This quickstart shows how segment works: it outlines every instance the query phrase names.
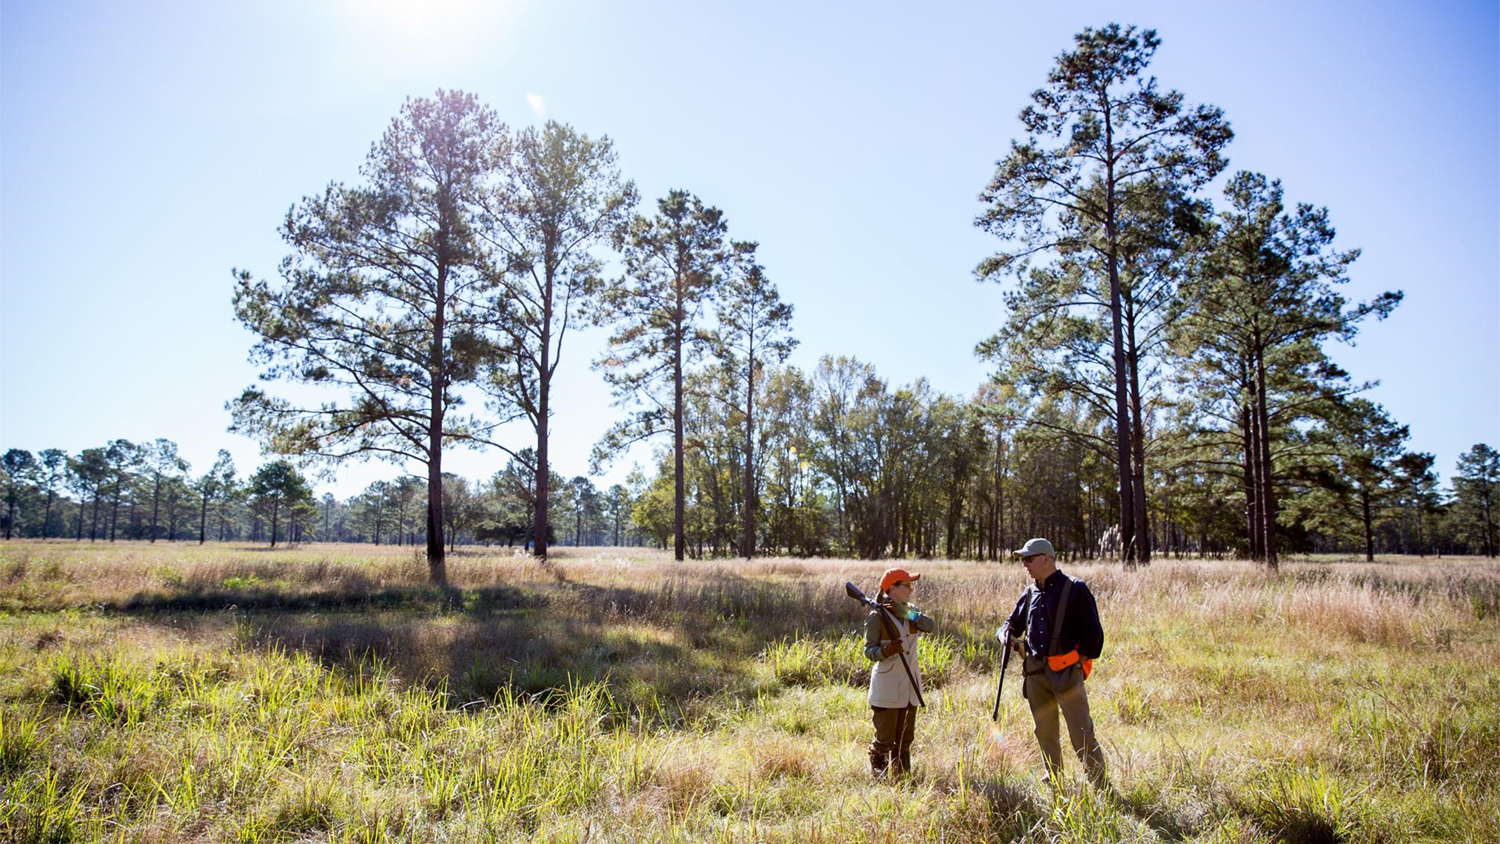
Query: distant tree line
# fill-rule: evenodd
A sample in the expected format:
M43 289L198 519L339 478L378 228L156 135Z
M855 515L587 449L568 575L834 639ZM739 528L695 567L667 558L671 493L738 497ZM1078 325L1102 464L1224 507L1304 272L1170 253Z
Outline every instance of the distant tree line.
M1089 407L1078 399L1039 397L1008 384L988 384L967 400L934 392L924 380L894 387L857 359L824 357L810 374L790 366L767 373L756 401L762 420L755 452L757 548L784 554L998 559L1033 535L1049 536L1071 558L1120 558L1115 468L1105 452L1072 433L1088 429ZM1289 504L1278 515L1284 551L1302 553L1486 554L1497 554L1495 501L1500 492L1500 453L1482 443L1460 456L1449 489L1439 489L1432 455L1400 450L1407 432L1355 416L1277 443ZM1160 555L1246 557L1249 553L1241 479L1205 461L1199 431L1163 425L1152 432L1163 443L1179 444L1148 466L1147 538ZM737 555L747 514L738 482L744 453L737 430L739 400L721 370L710 369L689 378L686 545L695 556ZM666 548L673 531L671 456L663 450L654 479L634 478L633 518L653 543ZM1377 413L1379 408L1355 399L1350 412ZM1381 444L1371 444L1370 430L1381 431Z
M263 542L269 545L323 541L422 546L426 544L425 505L426 479L411 474L373 483L361 493L342 501L327 492L318 500L303 473L286 460L271 460L242 478L225 450L207 471L196 475L171 440L159 439L141 446L122 439L72 455L56 448L34 453L12 448L0 455L1 529L5 538L52 538L78 541ZM529 548L534 536L535 492L525 454L483 483L450 474L445 476L445 535L453 545L502 545ZM568 545L638 545L647 542L630 517L634 496L623 484L600 490L588 477L554 478L550 488L553 521L547 531L550 540Z
M924 381L894 389L861 361L824 357L810 375L790 366L769 371L757 390L764 418L752 468L757 512L747 516L736 414L742 406L717 369L694 375L688 386L685 547L695 556L737 554L747 523L755 525L757 548L780 554L1000 559L1030 535L1049 535L1070 559L1118 556L1110 461L1052 430L1081 422L1081 403L1028 403L1021 391L990 384L966 402L932 391ZM7 450L0 458L3 536L97 541L345 542L425 547L425 478L402 474L341 501L330 493L316 500L306 479L290 462L273 459L242 479L226 451L204 473L195 475L169 439L139 446L121 439L82 452ZM1288 550L1301 553L1500 554L1500 452L1482 443L1459 456L1449 488L1439 489L1431 455L1399 451L1404 431L1387 427L1346 440L1334 440L1288 475L1308 479L1281 517ZM600 489L588 477L551 478L548 541L568 546L650 545L671 547L674 516L671 454L663 447L654 477L635 470L624 483ZM1242 556L1248 551L1233 479L1194 470L1191 456L1152 472L1151 542L1168 556ZM449 548L464 544L531 549L537 510L527 454L481 482L450 474L443 479Z

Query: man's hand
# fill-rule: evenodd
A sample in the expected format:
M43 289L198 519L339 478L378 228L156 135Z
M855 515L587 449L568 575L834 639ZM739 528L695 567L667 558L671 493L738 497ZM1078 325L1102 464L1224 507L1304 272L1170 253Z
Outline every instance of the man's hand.
M1009 630L1008 625L1002 625L995 633L997 640L1001 641L1004 646L1009 648L1018 655L1022 655L1024 650L1021 638L1009 636Z
M882 646L881 652L883 657L888 657L897 654L906 652L903 643L899 640L891 640Z

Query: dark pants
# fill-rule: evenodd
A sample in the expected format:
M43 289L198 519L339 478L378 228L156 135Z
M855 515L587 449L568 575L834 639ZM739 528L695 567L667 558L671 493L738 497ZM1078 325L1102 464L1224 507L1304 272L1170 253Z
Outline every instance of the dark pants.
M878 776L884 774L888 767L898 776L910 770L910 750L913 738L916 710L915 705L902 708L872 707L875 738L869 747L872 773Z

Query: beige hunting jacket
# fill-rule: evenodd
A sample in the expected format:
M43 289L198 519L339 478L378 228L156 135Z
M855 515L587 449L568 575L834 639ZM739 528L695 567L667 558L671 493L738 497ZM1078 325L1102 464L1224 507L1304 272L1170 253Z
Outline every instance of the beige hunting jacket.
M870 707L899 708L918 705L918 694L902 665L901 653L882 658L880 651L892 638L889 631L892 624L900 635L905 648L906 662L919 687L922 682L921 670L917 657L917 641L920 634L935 631L936 624L934 619L918 611L915 620L906 620L905 615L906 605L889 606L890 612L882 622L881 612L871 611L865 621L865 655L877 664L872 667L868 698Z

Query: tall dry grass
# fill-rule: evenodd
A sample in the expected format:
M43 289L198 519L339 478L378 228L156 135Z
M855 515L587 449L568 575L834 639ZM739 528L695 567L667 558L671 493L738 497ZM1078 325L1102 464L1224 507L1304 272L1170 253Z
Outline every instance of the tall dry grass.
M863 611L842 593L845 579L870 588L888 562L780 559L676 563L657 551L564 548L545 564L506 551L470 549L450 559L451 586L433 588L412 549L322 546L266 551L233 546L128 545L89 548L54 542L0 545L0 840L104 840L1005 841L1320 841L1495 840L1500 809L1500 680L1491 667L1500 651L1495 615L1500 570L1482 561L1291 562L1274 574L1246 562L1161 561L1135 572L1100 563L1068 567L1095 590L1108 635L1088 693L1113 773L1106 793L1070 781L1056 794L1040 788L1030 721L1012 674L997 725L989 722L998 657L990 636L1025 584L1018 566L955 561L908 562L924 574L916 601L940 620L921 648L931 705L918 716L917 775L900 785L870 782L862 753L870 734L858 630Z

